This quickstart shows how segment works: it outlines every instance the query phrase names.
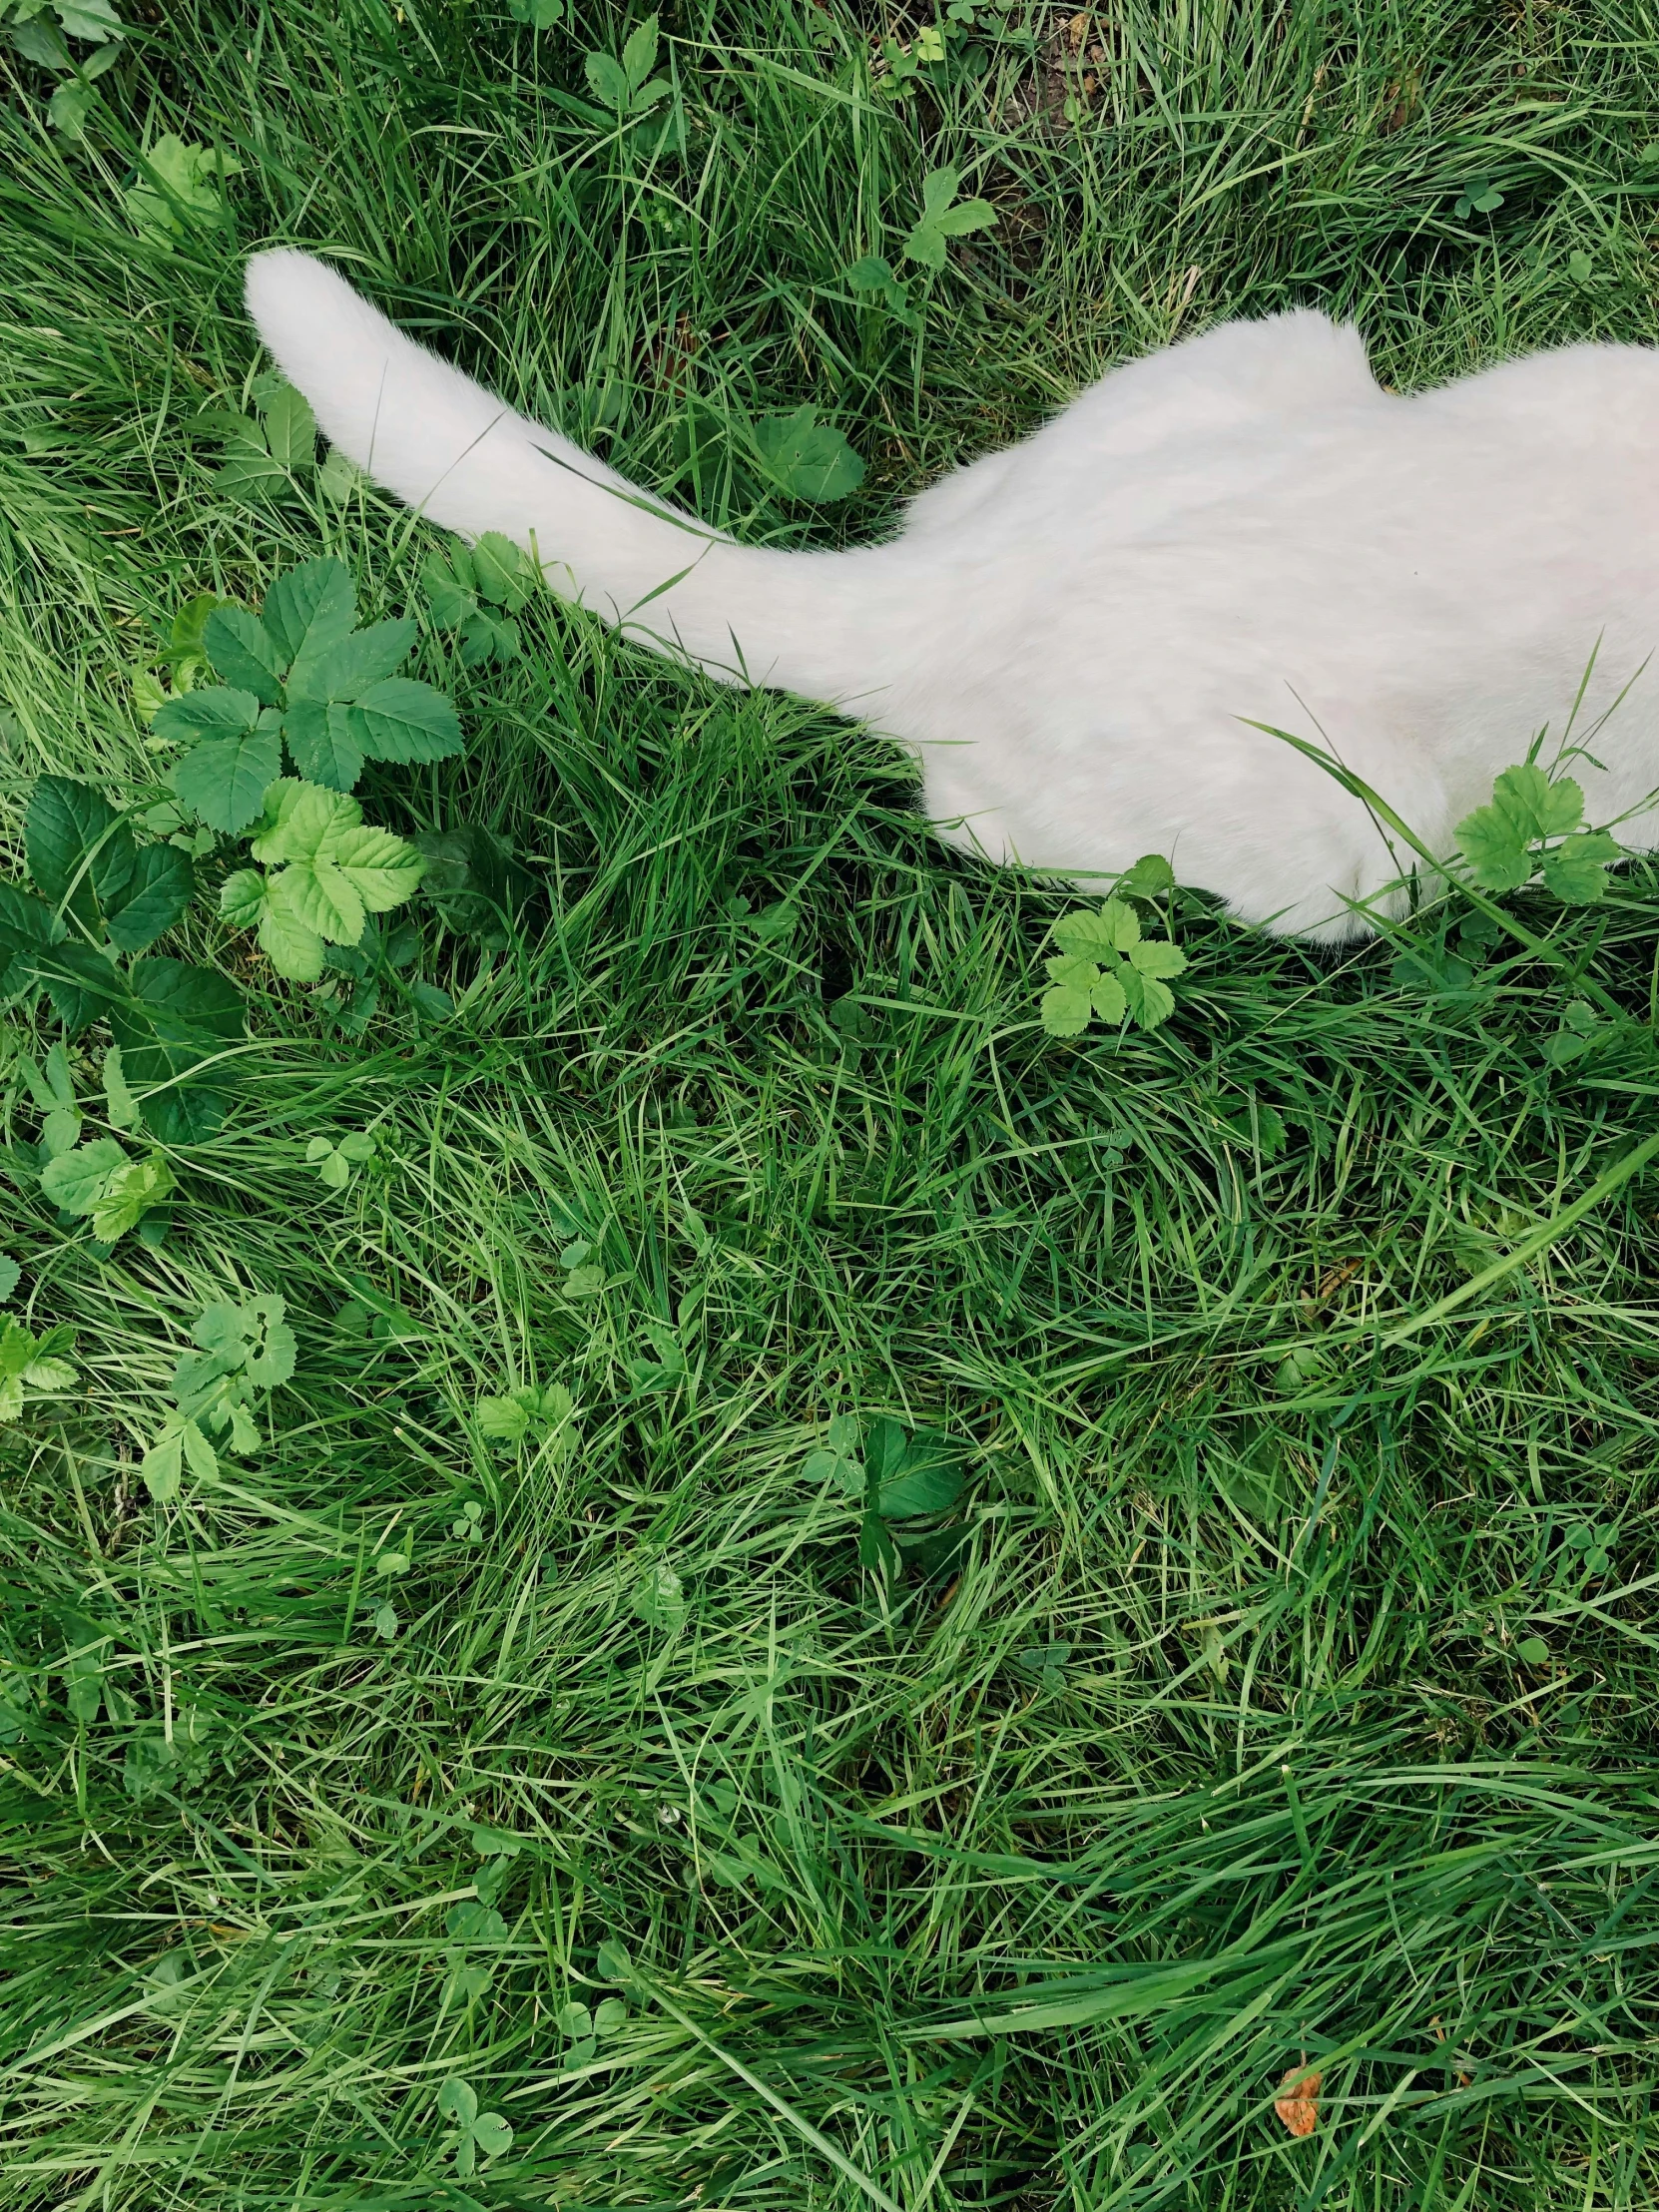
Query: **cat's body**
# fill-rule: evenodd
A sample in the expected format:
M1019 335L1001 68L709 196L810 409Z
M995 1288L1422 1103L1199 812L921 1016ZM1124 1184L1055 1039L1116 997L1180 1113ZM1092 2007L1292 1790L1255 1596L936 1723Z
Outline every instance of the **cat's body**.
M1024 443L952 474L919 496L892 542L838 554L744 548L663 507L406 339L324 267L283 251L251 263L248 300L267 344L336 445L380 482L464 537L496 529L536 552L556 590L730 680L775 686L838 706L918 751L928 814L950 840L1064 875L1116 870L1155 850L1254 924L1338 940L1365 926L1351 911L1411 862L1390 851L1363 804L1253 720L1323 743L1443 855L1455 825L1545 724L1558 741L1599 639L1596 668L1573 730L1577 738L1631 685L1575 773L1592 820L1610 821L1659 788L1659 671L1630 684L1659 640L1659 352L1587 344L1533 356L1410 398L1378 387L1358 333L1310 311L1233 324L1114 370ZM1659 844L1659 811L1619 830L1633 845Z

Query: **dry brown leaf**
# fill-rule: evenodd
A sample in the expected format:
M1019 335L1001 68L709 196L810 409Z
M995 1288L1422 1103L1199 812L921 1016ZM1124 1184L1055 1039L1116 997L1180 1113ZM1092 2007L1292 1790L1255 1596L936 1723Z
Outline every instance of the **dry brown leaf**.
M1274 2111L1292 2136L1299 2138L1311 2135L1317 2127L1319 2114L1318 2098L1322 2085L1322 2075L1319 2070L1307 2071L1293 2067L1283 2077L1280 2096L1275 2100Z

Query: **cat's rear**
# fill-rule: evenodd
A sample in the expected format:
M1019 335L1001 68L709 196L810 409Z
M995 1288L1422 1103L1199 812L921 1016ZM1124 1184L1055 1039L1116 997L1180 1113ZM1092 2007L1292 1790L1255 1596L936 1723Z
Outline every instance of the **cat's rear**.
M1371 926L1355 908L1385 897L1403 862L1369 812L1315 764L1254 724L1274 725L1331 750L1444 854L1459 821L1544 724L1560 739L1586 662L1601 639L1599 671L1575 727L1585 730L1659 642L1659 367L1644 349L1591 347L1531 358L1407 400L1379 390L1357 334L1309 311L1226 325L1113 371L1024 443L949 476L919 498L897 539L846 553L746 549L645 494L412 343L316 261L279 251L250 264L249 302L269 346L340 450L435 521L468 536L501 530L536 555L554 590L728 680L774 685L856 712L920 756L930 818L950 840L1079 880L1156 850L1254 924L1336 940ZM1609 820L1659 785L1659 718L1645 688L1595 740L1596 762L1575 762L1593 819ZM1653 842L1653 815L1631 841Z

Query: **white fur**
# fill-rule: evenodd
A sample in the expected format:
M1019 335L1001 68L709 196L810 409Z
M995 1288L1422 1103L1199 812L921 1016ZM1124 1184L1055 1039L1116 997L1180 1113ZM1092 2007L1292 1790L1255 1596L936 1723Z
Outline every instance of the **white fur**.
M928 814L948 840L1066 876L1121 869L1151 850L1261 926L1337 940L1364 928L1344 903L1373 898L1399 868L1368 812L1319 768L1249 722L1265 722L1328 746L1444 856L1455 825L1545 724L1558 741L1599 639L1597 666L1573 735L1589 731L1659 643L1659 354L1638 347L1572 345L1405 398L1379 388L1358 332L1308 310L1229 324L1114 370L1024 443L963 468L919 495L891 543L840 553L748 549L665 507L411 342L316 260L283 250L251 261L248 303L268 346L343 453L432 519L470 539L495 529L535 552L562 594L728 680L775 686L844 708L920 754ZM1639 805L1659 783L1659 670L1636 685L1574 769L1597 822ZM1659 844L1659 812L1620 830L1635 845Z

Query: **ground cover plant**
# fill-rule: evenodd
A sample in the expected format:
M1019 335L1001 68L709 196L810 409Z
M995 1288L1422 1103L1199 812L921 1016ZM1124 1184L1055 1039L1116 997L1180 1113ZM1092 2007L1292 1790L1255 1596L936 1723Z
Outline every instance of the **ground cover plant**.
M240 317L242 256L276 240L325 250L404 321L643 480L760 541L868 534L938 468L1014 434L1106 363L1220 316L1313 300L1359 316L1401 387L1531 344L1654 332L1659 23L1633 0L1046 9L955 0L939 14L763 0L628 14L569 1L14 5L0 198L0 702L6 1216L0 1239L0 2177L19 2208L839 2207L1635 2209L1655 2201L1655 1102L1659 881L1589 845L1551 743L1469 831L1464 887L1342 957L1249 937L1155 866L1089 899L943 852L888 748L792 700L719 691L566 616L505 548L456 549L329 454ZM293 577L366 657L301 668Z

